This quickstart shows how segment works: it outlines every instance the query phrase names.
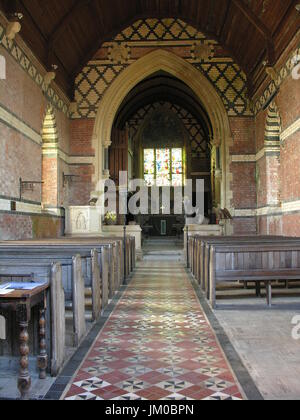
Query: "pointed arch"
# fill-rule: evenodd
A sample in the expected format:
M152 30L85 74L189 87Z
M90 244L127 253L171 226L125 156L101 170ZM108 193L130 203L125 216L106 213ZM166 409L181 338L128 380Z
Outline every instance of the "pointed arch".
M282 129L282 125L279 110L275 102L272 102L269 106L266 119L265 136L265 168L266 176L265 183L266 201L269 206L278 206L280 202L281 191L280 174L280 160L281 144L280 142Z
M59 139L56 121L55 112L52 106L50 103L47 107L41 133L43 146L42 151L43 154L42 159L42 204L44 208L57 208L59 200L59 168L58 155Z
M272 148L277 149L280 151L280 138L282 130L282 127L280 114L277 106L275 102L272 102L269 107L268 109L266 121L265 134L265 145Z
M58 144L58 133L55 114L54 110L52 105L49 104L47 107L45 116L42 129L42 140L43 144Z
M220 147L222 160L221 201L221 205L230 209L232 196L230 183L229 170L230 161L229 156L229 148L232 143L232 138L228 116L222 100L209 80L188 62L174 54L166 50L158 49L141 58L125 69L113 82L104 95L99 106L96 118L93 139L93 146L95 150L95 186L103 177L103 149L109 147L111 143L111 135L114 119L123 101L132 89L139 83L156 72L164 71L184 82L190 87L206 110L211 122L213 130L213 142L215 146Z

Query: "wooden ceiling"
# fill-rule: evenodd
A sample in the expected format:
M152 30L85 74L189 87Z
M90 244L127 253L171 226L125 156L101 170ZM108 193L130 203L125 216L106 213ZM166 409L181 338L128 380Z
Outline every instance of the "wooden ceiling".
M110 0L0 0L0 7L9 19L15 11L23 14L21 35L36 55L48 69L53 63L59 66L57 81L64 91L72 98L75 77L86 63L91 59L103 42L108 40L137 19L147 17L177 17L191 24L207 35L218 41L239 64L246 73L252 86L257 87L266 75L262 71L262 61L267 60L271 66L285 49L299 28L300 24L299 13L294 9L300 0Z

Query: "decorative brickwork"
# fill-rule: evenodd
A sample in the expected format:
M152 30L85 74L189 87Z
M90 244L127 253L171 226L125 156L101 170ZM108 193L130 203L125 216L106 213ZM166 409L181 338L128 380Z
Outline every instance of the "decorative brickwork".
M76 79L75 96L78 110L72 113L72 118L95 118L99 104L106 91L119 74L127 67L148 53L159 48L167 50L185 59L199 70L214 85L222 100L229 115L251 115L248 105L246 81L246 76L239 67L215 41L208 39L200 32L186 23L178 19L148 19L139 20L116 36L112 41L104 43L92 61L87 64Z
M21 67L42 90L45 94L49 102L56 108L60 110L66 114L68 114L68 108L69 106L64 99L62 99L58 93L56 93L52 86L49 87L48 88L44 82L44 78L40 71L37 67L32 61L26 53L23 48L21 48L15 40L10 40L6 37L4 25L0 23L0 43L7 51L16 61Z
M150 113L162 107L166 108L176 114L182 122L187 131L190 140L192 156L194 158L206 158L209 154L209 141L208 136L205 132L203 127L197 119L189 112L183 108L178 105L165 102L156 103L150 104L142 108L128 121L130 137L134 138L142 124Z
M293 51L285 63L281 68L277 74L276 80L272 80L261 96L255 101L254 106L254 111L256 115L260 112L276 93L282 84L291 74L296 65L295 58L300 56L300 44L297 49Z

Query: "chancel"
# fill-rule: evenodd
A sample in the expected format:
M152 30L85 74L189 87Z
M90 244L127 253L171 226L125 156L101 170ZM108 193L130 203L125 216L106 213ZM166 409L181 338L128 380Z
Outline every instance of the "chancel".
M146 415L188 413L195 408L189 402L201 400L300 400L300 361L298 325L300 310L300 167L299 128L300 2L292 0L188 0L132 0L128 2L116 0L0 0L0 400L84 400L113 401L102 414L139 416L144 409L130 401L165 401L160 407L154 404ZM170 401L182 401L182 405L168 405ZM115 402L126 401L126 408Z

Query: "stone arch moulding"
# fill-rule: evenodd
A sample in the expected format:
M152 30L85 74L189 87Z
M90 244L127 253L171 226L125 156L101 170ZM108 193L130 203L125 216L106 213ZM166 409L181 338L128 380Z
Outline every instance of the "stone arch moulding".
M230 170L229 148L232 142L232 138L228 116L226 110L222 101L212 84L202 73L187 62L173 53L163 50L158 49L141 58L124 70L115 80L106 92L99 106L95 123L93 139L93 145L95 152L95 159L94 163L95 169L94 182L96 187L98 182L103 179L103 147L109 148L111 141L111 133L115 117L123 101L131 90L138 84L151 75L159 71L164 71L184 82L191 88L205 108L210 118L213 130L214 143L221 148L222 162L222 193L221 206L230 209L232 196L230 189L230 183L229 168Z
M42 204L44 209L58 208L59 199L59 161L58 156L59 138L55 112L51 104L48 104L46 110L41 131L42 141Z

